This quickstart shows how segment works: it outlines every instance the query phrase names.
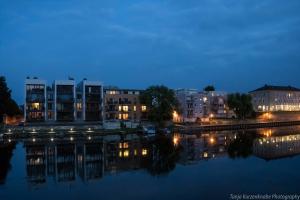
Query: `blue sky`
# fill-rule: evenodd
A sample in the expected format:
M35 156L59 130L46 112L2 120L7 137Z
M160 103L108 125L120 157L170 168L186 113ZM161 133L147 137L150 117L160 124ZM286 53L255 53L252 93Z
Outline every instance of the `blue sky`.
M208 84L213 84L220 90L247 92L264 84L289 85L300 87L300 0L294 0L177 0L132 0L128 1L100 0L91 1L39 0L0 0L0 63L1 75L5 75L9 84L18 103L22 103L23 95L23 84L26 76L35 76L45 79L50 83L55 79L66 79L69 75L79 81L83 78L93 80L101 80L105 84L128 88L143 88L155 84L164 84L172 88L197 88L201 89Z

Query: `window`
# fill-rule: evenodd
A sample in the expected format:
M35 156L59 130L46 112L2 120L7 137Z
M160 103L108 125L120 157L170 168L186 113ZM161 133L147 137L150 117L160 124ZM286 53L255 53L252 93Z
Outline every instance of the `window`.
M133 110L136 111L136 106L133 106Z
M128 106L123 106L123 111L128 112Z
M147 108L144 104L142 107L142 111L144 112L148 109Z

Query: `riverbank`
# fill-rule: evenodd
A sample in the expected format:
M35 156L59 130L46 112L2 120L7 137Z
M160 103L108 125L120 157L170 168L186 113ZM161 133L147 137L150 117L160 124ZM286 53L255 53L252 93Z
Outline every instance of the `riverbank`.
M277 127L292 126L296 126L300 125L300 121L274 121L270 122L266 122L246 123L224 124L202 125L176 125L174 131L182 132L187 133L191 133L205 131L217 131L236 130L250 129L267 128Z

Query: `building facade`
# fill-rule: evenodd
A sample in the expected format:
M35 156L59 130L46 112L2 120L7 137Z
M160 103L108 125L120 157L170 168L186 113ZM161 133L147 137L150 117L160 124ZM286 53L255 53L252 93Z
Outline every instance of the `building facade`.
M57 80L55 81L54 82L54 116L55 121L75 121L76 117L75 104L76 90L75 85L75 81L73 80Z
M228 118L230 113L227 104L227 93L220 91L215 91L207 92L199 91L196 89L179 89L175 91L176 97L180 105L181 109L181 120L184 122L195 122L204 118Z
M41 80L37 78L27 78L25 81L25 93L24 114L24 119L29 122L36 121L37 121L41 122L46 120L47 118L46 87L46 82L45 80Z
M252 101L253 107L256 112L268 112L289 111L300 111L300 89L290 86L276 86L266 85L262 87L250 92L250 94L252 97Z
M184 122L195 122L203 117L204 117L204 113L207 97L206 99L204 94L199 92L195 89L177 89L179 90L175 90L175 94L178 101L180 105L181 113L181 120Z
M83 80L77 86L73 79L65 80L55 80L51 86L47 86L46 81L37 78L31 79L27 78L25 82L25 89L24 118L26 122L41 122L45 121L50 122L72 122L89 121L102 122L103 118L103 87L101 82Z
M146 106L145 106L140 103L139 96L141 92L141 90L124 89L114 88L105 88L104 90L105 106L105 121L118 121L139 123L147 118L147 110Z

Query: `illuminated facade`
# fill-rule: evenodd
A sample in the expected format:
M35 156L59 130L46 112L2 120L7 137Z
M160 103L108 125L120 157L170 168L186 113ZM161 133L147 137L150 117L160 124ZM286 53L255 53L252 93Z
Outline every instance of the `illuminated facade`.
M122 89L114 88L106 88L105 90L104 88L105 108L105 121L125 121L123 122L129 121L138 123L146 119L147 117L147 108L145 105L141 105L140 100L139 102L139 97L141 90Z
M178 101L180 105L182 111L181 116L183 122L195 122L200 119L204 117L211 117L224 118L231 117L230 113L226 105L227 99L227 93L219 91L204 92L200 92L195 89L179 89L175 91L175 93Z
M252 97L252 103L255 111L258 112L267 112L288 111L300 111L300 89L294 87L288 86L276 86L264 85L266 86L262 87L250 92L250 93Z

